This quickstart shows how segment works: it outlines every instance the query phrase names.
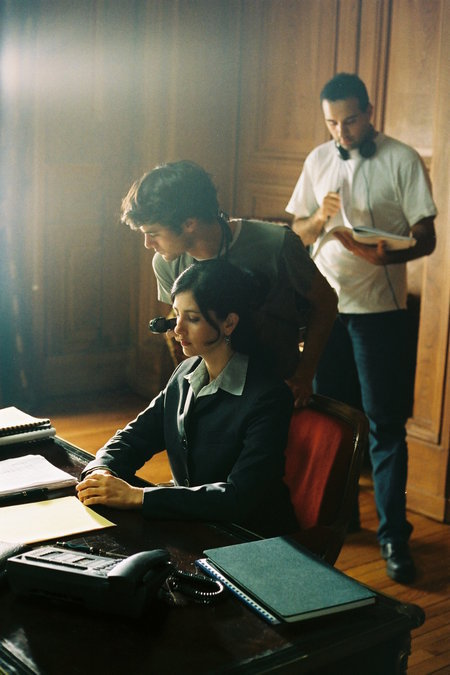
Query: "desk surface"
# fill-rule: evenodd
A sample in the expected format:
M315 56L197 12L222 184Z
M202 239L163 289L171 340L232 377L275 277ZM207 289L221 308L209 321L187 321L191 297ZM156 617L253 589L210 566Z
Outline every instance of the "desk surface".
M140 620L90 614L82 608L31 601L15 597L5 584L0 590L0 672L13 673L38 673L44 675L72 675L90 672L111 675L129 673L136 675L186 673L302 673L334 673L338 672L391 673L404 672L399 661L407 656L411 629L420 625L425 620L421 609L413 605L405 605L379 594L376 605L297 624L270 626L228 592L216 605L204 606L192 603L184 607L173 607L157 604ZM97 510L116 523L117 527L85 534L84 542L114 553L125 555L148 549L167 548L179 569L195 571L195 561L205 549L240 542L238 533L211 524L174 521L148 521L138 513L103 508ZM60 438L43 442L11 446L6 450L9 457L31 452L44 455L56 465L77 476L90 456Z

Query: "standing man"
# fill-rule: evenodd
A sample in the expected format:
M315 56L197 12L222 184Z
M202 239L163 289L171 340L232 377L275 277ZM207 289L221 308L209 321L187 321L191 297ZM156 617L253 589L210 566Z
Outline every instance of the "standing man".
M271 366L290 383L297 406L306 405L312 392L312 382L319 359L335 319L337 304L336 295L326 280L317 269L299 238L288 228L271 223L241 220L230 220L220 211L215 187L208 173L201 167L190 161L180 161L156 167L133 184L122 204L122 221L143 233L146 248L154 248L153 266L158 284L158 299L169 304L172 284L180 273L194 262L224 256L237 267L246 268L264 278L267 291L259 316L258 335L261 343L269 349ZM300 330L303 326L305 303L308 308L307 328L301 355L299 350Z
M412 408L414 362L408 346L410 340L406 309L407 291L406 262L431 254L435 247L434 219L436 211L426 173L419 156L414 149L375 130L371 124L372 109L364 83L354 74L341 73L332 78L324 87L320 96L325 123L333 139L317 147L309 154L286 210L294 216L292 228L311 249L312 258L339 296L338 316L320 362L314 383L316 392L357 406L360 400L370 423L370 452L379 525L377 535L390 578L402 583L411 583L415 577L415 568L408 545L412 527L406 519L407 450L405 425ZM415 245L401 250L391 250L387 241L382 239L375 245L365 245L354 240L350 229L336 232L335 226L349 224L373 228L397 235L410 235Z

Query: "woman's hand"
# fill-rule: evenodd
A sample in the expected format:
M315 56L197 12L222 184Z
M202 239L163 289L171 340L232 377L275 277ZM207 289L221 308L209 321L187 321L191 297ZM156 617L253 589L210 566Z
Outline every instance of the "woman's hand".
M89 506L100 504L107 505L113 507L127 509L135 509L142 508L143 494L144 489L132 486L125 481L112 475L108 472L104 470L96 470L90 474L76 486L77 493L78 498L84 505Z

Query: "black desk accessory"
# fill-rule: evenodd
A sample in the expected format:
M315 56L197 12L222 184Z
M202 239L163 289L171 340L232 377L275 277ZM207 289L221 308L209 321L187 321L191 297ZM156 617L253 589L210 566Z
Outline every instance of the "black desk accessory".
M136 617L141 615L171 572L168 550L160 549L141 552L130 556L117 558L55 546L42 546L9 558L6 566L8 582L15 594L73 603L91 610Z

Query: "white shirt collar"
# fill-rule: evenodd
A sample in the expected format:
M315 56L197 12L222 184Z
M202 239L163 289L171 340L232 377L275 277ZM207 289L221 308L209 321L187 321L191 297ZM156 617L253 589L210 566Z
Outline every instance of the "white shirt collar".
M195 398L213 394L217 392L219 388L233 395L241 396L244 388L248 366L248 356L240 353L235 353L231 358L218 376L211 382L209 382L209 375L205 363L202 359L198 366L190 373L184 376L189 383L194 393Z

